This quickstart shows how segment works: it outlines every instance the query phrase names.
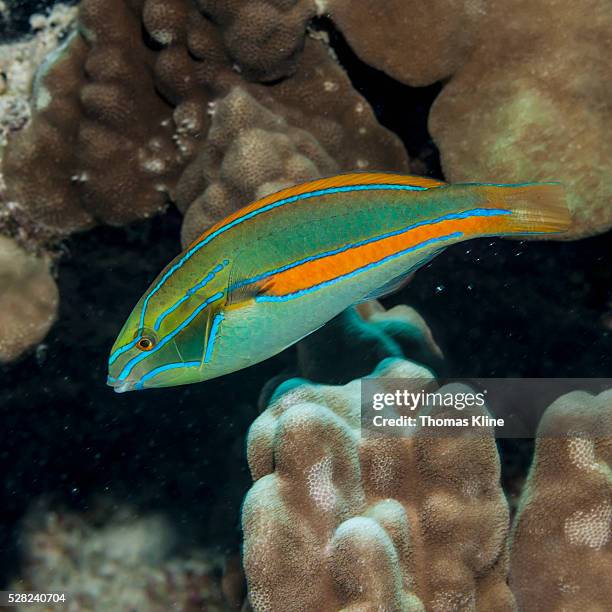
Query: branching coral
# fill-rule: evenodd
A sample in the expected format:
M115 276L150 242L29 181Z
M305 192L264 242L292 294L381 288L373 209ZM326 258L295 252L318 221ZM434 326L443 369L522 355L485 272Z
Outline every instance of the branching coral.
M612 600L612 446L612 389L597 396L592 396L584 392L573 392L558 399L546 410L539 428L534 461L521 500L513 532L510 583L522 609L540 612L551 610L606 610Z
M288 381L280 388L266 410L253 424L247 441L249 465L255 482L243 507L244 557L251 604L255 610L454 610L458 609L513 610L513 598L505 582L506 561L504 543L508 525L508 508L499 484L499 461L491 433L480 436L450 435L432 440L426 437L372 438L360 436L360 383L356 380L343 387L327 387ZM374 374L387 378L432 379L428 371L407 361L384 361ZM442 409L431 409L430 415L441 414Z
M606 136L612 124L611 88L607 58L612 52L612 7L604 0L592 0L579 6L567 0L493 2L465 0L456 3L443 0L425 3L396 1L382 3L365 0L325 0L319 3L321 12L328 13L363 60L404 83L423 86L439 80L448 80L430 112L430 130L440 150L444 174L449 181L523 182L530 180L559 180L567 185L576 222L570 236L577 237L603 232L612 226L612 141Z
M57 287L49 269L49 260L25 253L12 239L0 236L0 363L14 360L31 346L37 344L43 339L56 318L59 299Z

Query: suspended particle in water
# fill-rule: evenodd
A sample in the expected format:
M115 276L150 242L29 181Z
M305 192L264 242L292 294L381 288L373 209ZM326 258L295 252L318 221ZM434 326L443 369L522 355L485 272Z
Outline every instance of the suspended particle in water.
M37 347L35 351L35 358L38 365L42 367L46 360L48 353L48 345L41 342Z

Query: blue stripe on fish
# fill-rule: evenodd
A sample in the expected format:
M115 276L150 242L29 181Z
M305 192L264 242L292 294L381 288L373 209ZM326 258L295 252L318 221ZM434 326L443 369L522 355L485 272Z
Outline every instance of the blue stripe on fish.
M158 331L165 317L173 312L183 303L187 300L195 293L207 285L215 276L219 272L230 262L228 260L224 260L224 262L214 267L211 272L195 285L186 292L184 296L177 300L174 304L159 315L156 321L153 330Z
M154 348L149 351L140 354L128 361L117 378L117 381L122 381L126 379L135 365L160 349L170 341L196 318L207 306L223 297L224 292L219 292L209 298L195 309L186 319L173 330L167 334L156 344Z
M143 328L148 302L174 273L199 250L219 235L241 223L259 215L282 206L301 200L338 193L357 191L382 190L395 190L426 191L427 187L393 184L373 184L369 185L351 185L318 190L282 199L246 214L221 227L191 248L187 250L180 260L169 269L151 291L144 299L140 319L139 327Z
M152 378L165 371L182 368L196 367L200 367L200 362L196 361L190 362L178 362L166 364L158 367L152 370L143 376L134 387L136 390L140 390L144 388L144 383Z
M354 243L350 243L332 250L316 254L268 271L247 279L235 283L228 288L228 292L259 281L284 271L297 267L306 263L334 255L381 240L398 235L423 226L439 223L444 221L468 218L473 217L496 216L512 214L511 211L504 209L488 209L478 208L456 213L452 213L430 220L422 221L400 229L359 241Z
M462 232L455 232L447 235L429 239L418 244L361 267L353 271L315 285L300 290L295 292L280 296L259 296L255 298L257 302L282 302L301 297L312 292L334 284L342 280L353 277L360 273L376 267L405 254L439 242L443 242L464 236Z
M204 359L204 363L208 363L211 359L218 330L219 326L224 319L224 315L221 311L215 315L211 328L207 345Z
M120 355L126 352L135 346L141 340L141 336L137 336L134 340L127 344L119 348L113 352L109 359L109 365L112 365Z

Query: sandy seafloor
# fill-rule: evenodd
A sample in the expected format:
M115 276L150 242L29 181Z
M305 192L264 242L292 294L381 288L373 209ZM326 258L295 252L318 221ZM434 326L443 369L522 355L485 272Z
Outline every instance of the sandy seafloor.
M244 455L244 434L258 412L256 404L261 387L270 377L293 367L295 348L245 371L190 387L118 395L105 385L107 353L128 312L160 269L176 254L179 247L180 215L172 208L165 215L123 229L101 228L67 239L58 270L61 305L59 320L43 344L26 358L0 370L0 420L3 441L0 447L0 570L3 584L18 568L20 522L28 510L41 498L54 505L86 511L102 496L147 512L161 510L172 520L188 543L237 551L240 542L239 521L240 503L250 483ZM453 247L419 272L406 289L382 302L386 305L409 303L424 316L445 353L449 376L506 377L604 377L612 375L612 332L609 326L612 294L611 234L574 242L522 242L489 238ZM419 155L432 176L440 175L436 152L426 133L426 114L437 87L418 91L399 86L358 62L338 38L334 44L355 85L371 102L383 124L405 137L410 134L410 153ZM504 488L511 497L518 490L530 461L531 442L526 440L501 440ZM16 32L28 22L21 12L11 26Z

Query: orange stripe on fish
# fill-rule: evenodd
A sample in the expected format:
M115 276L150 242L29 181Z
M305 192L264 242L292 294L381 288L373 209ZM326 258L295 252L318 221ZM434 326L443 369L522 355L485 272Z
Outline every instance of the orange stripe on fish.
M267 296L282 296L300 292L306 288L319 285L349 274L374 262L382 260L399 252L423 244L431 244L433 239L458 233L463 236L480 235L484 232L495 234L504 233L512 227L513 221L505 216L509 211L502 211L499 216L483 216L477 215L458 219L432 220L431 224L420 226L395 235L375 240L353 247L319 258L304 262L297 266L280 271L269 277L261 288Z

